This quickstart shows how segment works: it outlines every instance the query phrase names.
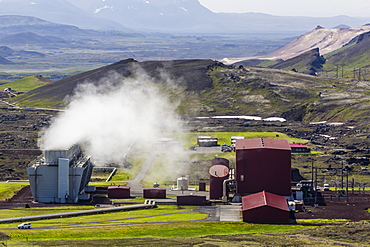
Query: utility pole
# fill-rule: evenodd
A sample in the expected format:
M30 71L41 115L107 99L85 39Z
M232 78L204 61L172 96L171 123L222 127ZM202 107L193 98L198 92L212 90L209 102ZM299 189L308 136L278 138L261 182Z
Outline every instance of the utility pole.
M315 184L314 182L315 186L315 204L317 204L317 166L315 169Z
M346 200L347 204L349 200L348 199L348 185L349 187L348 178L348 174L349 172L347 168L346 173Z
M343 163L343 159L341 163L342 164L341 173L341 189L345 188L344 187L344 178Z
M358 71L358 80L361 81L361 68L359 68Z
M313 189L314 183L313 185L314 181L314 161L315 160L311 159L311 191L313 191Z

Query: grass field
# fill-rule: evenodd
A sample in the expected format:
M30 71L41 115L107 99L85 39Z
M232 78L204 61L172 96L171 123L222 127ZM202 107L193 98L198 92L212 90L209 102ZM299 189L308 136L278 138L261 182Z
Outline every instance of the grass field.
M27 183L12 183L0 182L0 200L4 200L12 197L21 189L25 186L29 184Z
M277 132L203 132L201 133L186 133L175 136L179 139L186 141L185 146L189 147L190 146L197 146L197 136L211 136L214 138L218 138L218 145L225 144L231 144L231 136L243 136L247 139L254 138L259 138L280 139L284 139L291 143L299 143L304 144L308 141L296 138L292 138L285 134Z
M333 239L324 234L335 231L339 234L346 235L345 231L357 229L362 223L341 224L333 221L323 221L311 222L313 226L270 224L256 224L232 222L177 222L161 223L161 222L142 224L128 224L112 226L84 226L80 227L66 226L62 220L59 222L55 222L51 229L7 230L4 231L10 239L2 241L10 246L339 246L351 246L347 243L356 243L362 246L366 245L366 236L359 235L357 241L350 238L347 239L340 237Z
M5 89L6 88L11 88L12 90L21 91L29 91L36 88L47 84L50 83L39 79L37 76L28 76L19 80L7 83L8 84L0 85L0 89L1 91Z

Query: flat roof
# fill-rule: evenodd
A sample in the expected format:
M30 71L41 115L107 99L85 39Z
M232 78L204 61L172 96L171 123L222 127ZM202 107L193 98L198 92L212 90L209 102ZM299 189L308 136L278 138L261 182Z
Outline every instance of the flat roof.
M307 145L301 144L290 144L290 147L293 148L307 148Z
M257 149L274 149L287 150L291 150L291 148L289 145L287 140L281 139L277 139L257 138L254 138L250 139L237 139L236 142L236 150Z

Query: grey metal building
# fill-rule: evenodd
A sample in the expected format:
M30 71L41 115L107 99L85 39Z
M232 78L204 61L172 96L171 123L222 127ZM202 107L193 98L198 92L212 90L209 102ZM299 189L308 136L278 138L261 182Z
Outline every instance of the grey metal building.
M84 194L84 189L89 183L92 172L93 165L90 161L90 157L85 156L78 145L75 145L67 150L47 150L43 151L43 157L33 162L27 169L28 176L34 201L44 203L77 203L79 199L89 199L89 194Z

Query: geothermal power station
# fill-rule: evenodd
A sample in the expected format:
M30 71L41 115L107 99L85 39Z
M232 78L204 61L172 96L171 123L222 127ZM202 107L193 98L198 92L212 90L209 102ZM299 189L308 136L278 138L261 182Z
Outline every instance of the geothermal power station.
M88 199L89 194L85 194L84 191L90 180L92 172L93 166L90 161L90 157L85 156L78 145L74 145L69 150L47 150L43 151L43 157L33 162L31 166L27 168L27 171L32 194L34 201L42 203L77 203L79 199Z
M234 142L235 146L236 162L235 168L231 168L227 159L221 158L216 158L211 161L211 166L209 170L209 194L205 189L205 185L199 187L199 191L205 191L200 195L188 194L184 196L181 192L188 189L188 181L186 177L178 178L178 188L170 190L163 188L145 188L143 192L144 196L149 198L166 199L166 193L177 193L177 204L189 205L230 204L238 204L244 221L249 222L288 222L290 210L288 205L296 202L298 192L292 196L291 177L291 148L286 140L257 138L255 139L238 139ZM67 150L45 150L41 158L32 163L27 169L33 198L35 202L46 203L76 203L80 200L90 199L88 187L93 167L89 157L85 156L77 144ZM108 186L108 198L130 198L130 186Z

